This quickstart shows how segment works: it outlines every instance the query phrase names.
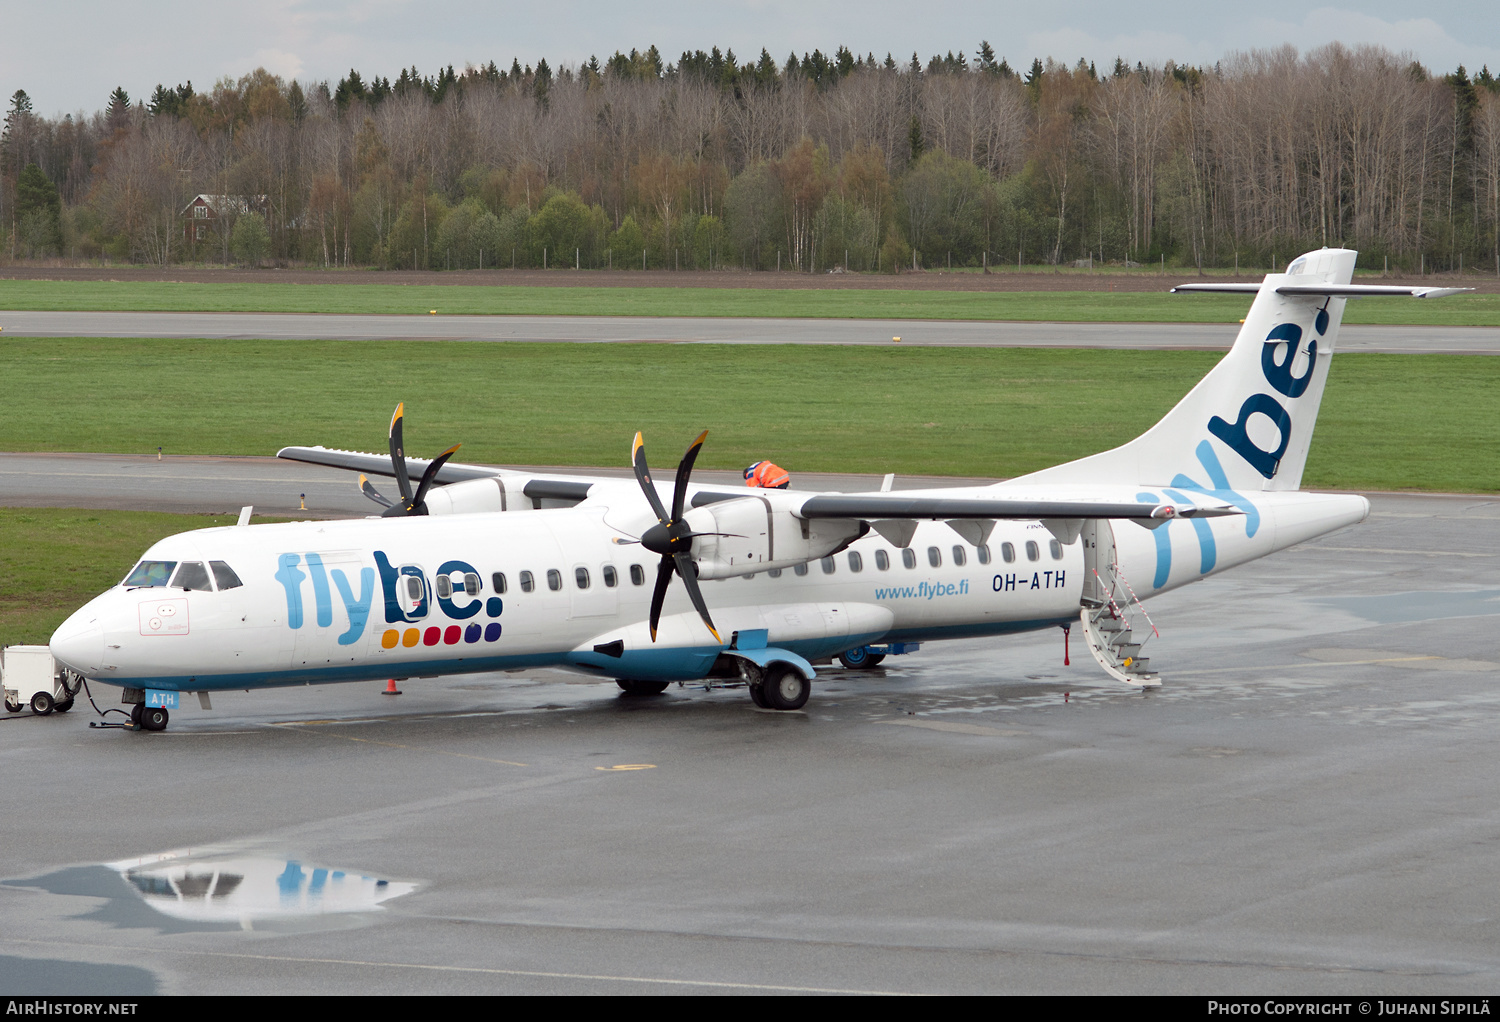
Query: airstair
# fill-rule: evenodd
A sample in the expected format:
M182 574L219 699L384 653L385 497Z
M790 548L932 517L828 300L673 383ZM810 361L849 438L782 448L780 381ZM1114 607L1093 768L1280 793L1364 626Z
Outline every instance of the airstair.
M1142 645L1158 632L1118 565L1111 526L1106 520L1089 520L1083 527L1080 538L1084 546L1085 574L1081 603L1080 619L1086 643L1096 662L1115 680L1132 687L1158 687L1161 683L1159 675L1149 670L1149 658L1141 656Z

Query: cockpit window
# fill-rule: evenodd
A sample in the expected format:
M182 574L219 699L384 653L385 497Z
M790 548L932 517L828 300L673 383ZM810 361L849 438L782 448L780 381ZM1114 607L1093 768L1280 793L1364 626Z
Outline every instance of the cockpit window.
M207 570L202 562L191 561L182 563L173 578L172 587L187 590L208 591L212 589Z
M172 561L161 561L143 560L135 567L122 584L127 587L165 587L178 562Z
M226 562L220 561L211 561L210 565L217 587L220 591L240 587L242 583L238 576Z

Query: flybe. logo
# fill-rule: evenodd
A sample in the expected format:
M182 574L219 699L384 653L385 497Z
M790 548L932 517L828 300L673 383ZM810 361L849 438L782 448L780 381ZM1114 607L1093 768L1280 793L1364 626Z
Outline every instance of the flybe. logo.
M1255 393L1243 402L1234 423L1213 415L1207 429L1265 478L1274 478L1291 439L1292 417L1277 397L1266 393ZM1264 379L1276 393L1293 400L1302 396L1310 386L1318 358L1318 338L1326 334L1331 319L1326 310L1318 310L1312 327L1316 336L1307 342L1305 365L1299 367L1303 329L1295 323L1279 323L1268 333L1261 351L1261 368ZM1141 491L1136 499L1155 504L1168 500L1190 502L1182 491L1203 494L1242 509L1247 537L1255 537L1261 523L1260 512L1252 501L1230 487L1227 475L1211 443L1203 439L1194 451L1207 480L1206 484L1179 472L1161 494ZM1157 551L1153 588L1160 588L1168 582L1172 567L1171 523L1151 530ZM1189 518L1200 549L1199 574L1209 574L1217 564L1217 545L1208 518ZM1276 430L1277 442L1272 448L1261 446L1250 436L1249 425L1256 414L1268 418Z
M275 577L286 592L288 628L299 631L307 622L303 594L305 582L311 581L314 622L318 629L334 626L333 588L338 591L348 625L336 639L339 646L353 645L364 635L374 604L378 570L385 622L389 626L380 633L381 648L467 644L498 641L503 630L498 619L503 611L503 602L497 595L486 598L476 595L481 586L476 568L461 560L448 560L439 566L437 576L449 582L435 591L423 571L417 565L393 565L384 551L374 551L375 569L352 562L341 567L325 564L324 556L316 552L280 554ZM434 603L444 621L430 621ZM357 586L351 581L350 574L357 576ZM489 619L483 623L477 620L481 615Z
M1267 479L1274 477L1291 439L1292 417L1275 396L1258 392L1245 400L1233 425L1216 415L1209 420L1208 429ZM1295 323L1281 323L1270 331L1261 352L1261 368L1266 381L1278 394L1295 399L1305 393L1312 379L1317 359L1317 338L1310 340L1307 347L1305 371L1300 375L1294 375L1303 333L1302 328ZM1275 427L1279 439L1274 449L1268 450L1258 445L1249 435L1248 428L1251 418L1257 414L1267 417ZM1313 328L1318 336L1325 334L1331 317L1324 309L1317 312ZM1278 352L1284 352L1284 358L1278 361Z

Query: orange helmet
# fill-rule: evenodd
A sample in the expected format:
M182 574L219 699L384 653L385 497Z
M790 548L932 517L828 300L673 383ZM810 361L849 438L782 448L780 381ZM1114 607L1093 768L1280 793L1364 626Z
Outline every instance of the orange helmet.
M748 467L743 473L748 487L775 488L788 488L790 481L790 477L788 473L770 461L759 461Z

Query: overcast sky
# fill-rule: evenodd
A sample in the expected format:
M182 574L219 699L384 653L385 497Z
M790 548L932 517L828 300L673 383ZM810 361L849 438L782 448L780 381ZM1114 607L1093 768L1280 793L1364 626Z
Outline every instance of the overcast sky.
M1221 0L1023 0L866 0L857 4L812 0L655 0L649 4L596 0L559 0L519 3L508 0L250 0L159 0L146 4L84 0L47 4L0 0L5 29L0 41L0 95L7 101L18 87L28 91L38 114L101 110L114 86L123 85L133 99L147 97L155 85L190 81L201 91L223 76L237 77L261 65L285 78L335 82L353 66L365 75L393 76L413 63L425 74L448 64L549 60L554 66L655 44L669 61L686 49L732 48L741 61L767 47L780 64L788 54L848 45L858 53L893 54L900 60L959 50L971 55L984 38L1014 66L1025 67L1035 55L1073 62L1082 57L1110 67L1116 54L1134 61L1210 64L1233 51L1291 44L1304 51L1332 41L1379 44L1412 55L1434 70L1500 68L1500 1L1450 0L1440 5L1376 0L1332 6L1280 3L1225 3Z

